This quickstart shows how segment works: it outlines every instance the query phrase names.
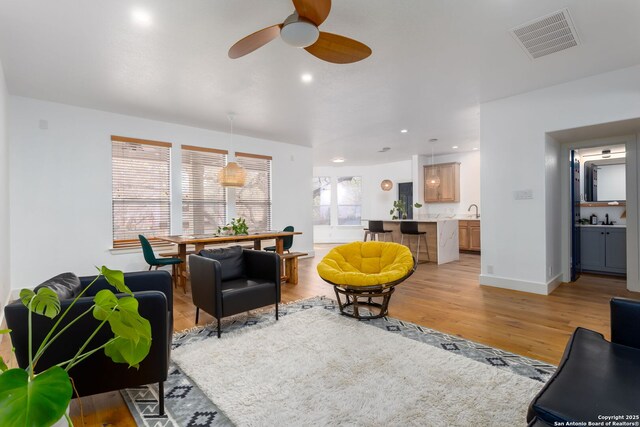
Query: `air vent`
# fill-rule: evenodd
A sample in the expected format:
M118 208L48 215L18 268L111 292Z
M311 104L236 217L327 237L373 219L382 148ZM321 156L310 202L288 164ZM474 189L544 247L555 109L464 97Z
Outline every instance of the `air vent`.
M537 19L528 22L512 29L511 33L520 46L522 47L531 59L535 59L579 45L579 39L568 9L561 10Z

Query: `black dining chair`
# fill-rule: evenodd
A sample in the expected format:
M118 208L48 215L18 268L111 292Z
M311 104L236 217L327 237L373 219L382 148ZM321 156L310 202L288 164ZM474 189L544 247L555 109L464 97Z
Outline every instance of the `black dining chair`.
M411 245L410 236L417 236L417 248L415 257L417 264L419 260L420 244L421 238L424 238L426 248L427 252L428 261L430 261L430 256L428 243L427 238L427 231L419 231L418 222L412 221L401 221L400 225L401 237L401 244L403 244L403 240L405 235L407 235L409 244L407 245L411 250Z
M393 242L392 230L385 230L384 227L383 221L369 220L368 223L368 228L364 230L365 232L364 237L364 241L367 241L368 236L370 241L376 240L380 241L380 235L384 235L384 241L387 241L387 235L391 235L391 241Z

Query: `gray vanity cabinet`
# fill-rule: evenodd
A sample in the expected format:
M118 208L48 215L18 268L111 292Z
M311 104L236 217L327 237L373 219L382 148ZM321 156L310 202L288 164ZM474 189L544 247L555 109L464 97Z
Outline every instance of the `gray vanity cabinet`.
M582 270L596 272L620 274L626 274L626 228L617 228L602 226L604 227L581 227L581 258Z

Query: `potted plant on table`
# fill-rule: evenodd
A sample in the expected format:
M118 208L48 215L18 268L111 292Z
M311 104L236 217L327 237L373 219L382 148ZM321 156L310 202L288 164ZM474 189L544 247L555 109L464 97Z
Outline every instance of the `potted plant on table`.
M40 288L37 293L30 289L21 289L20 300L28 309L29 364L26 369L15 368L9 369L4 360L0 359L0 425L41 426L50 426L65 417L70 427L72 423L66 412L73 394L72 381L67 372L88 357L101 350L116 363L127 363L131 367L138 367L148 354L151 346L151 327L149 322L138 313L138 302L124 282L124 275L121 271L111 270L103 266L96 277L71 303L60 316L61 306L57 293L48 288ZM101 323L79 348L72 359L57 364L41 372L36 373L37 363L53 342L57 339L73 324L90 313ZM119 298L109 289L100 290L94 297L94 305L62 328L61 323L71 308L82 296L102 275L119 292L129 295ZM34 314L57 320L35 352L32 346L32 318ZM103 344L90 350L86 350L91 340L107 322L114 336ZM7 334L10 330L2 330L0 333Z
M244 218L232 218L231 222L225 226L219 227L217 232L218 234L241 235L248 235L248 227Z

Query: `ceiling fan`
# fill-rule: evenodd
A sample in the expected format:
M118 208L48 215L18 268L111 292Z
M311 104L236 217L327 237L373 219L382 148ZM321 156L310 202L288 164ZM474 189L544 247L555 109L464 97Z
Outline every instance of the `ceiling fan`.
M280 35L285 42L296 47L303 48L308 52L322 60L340 64L357 62L368 57L372 52L369 47L355 40L342 36L326 32L319 31L318 27L325 21L329 14L331 7L331 0L292 0L296 11L281 24L276 24L258 31L236 42L229 50L228 54L230 58L235 59L248 54L268 43Z

